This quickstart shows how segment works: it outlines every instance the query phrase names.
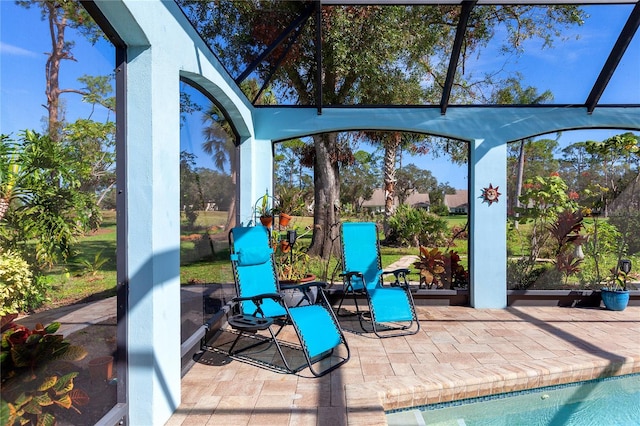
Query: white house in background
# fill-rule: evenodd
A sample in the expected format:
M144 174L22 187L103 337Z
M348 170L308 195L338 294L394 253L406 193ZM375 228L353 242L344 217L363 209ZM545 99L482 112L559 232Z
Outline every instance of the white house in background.
M384 189L380 188L374 190L372 197L361 204L363 208L375 213L380 213L384 212L385 204L385 193ZM429 194L425 193L421 193L413 192L407 199L404 204L409 205L415 208L421 208L429 210L430 204ZM399 204L398 198L394 197L393 205L395 209Z
M445 194L444 201L445 206L447 207L450 214L468 214L469 208L468 190L456 190L456 194Z

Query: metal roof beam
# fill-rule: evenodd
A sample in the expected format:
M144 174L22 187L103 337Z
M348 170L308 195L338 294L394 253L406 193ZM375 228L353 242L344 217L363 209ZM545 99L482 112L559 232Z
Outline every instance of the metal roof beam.
M600 73L586 101L586 104L588 113L592 113L611 78L612 77L626 50L640 25L640 2L636 4L623 28Z
M258 100L263 92L267 87L270 83L273 76L280 66L295 43L300 34L302 30L303 25L299 25L295 30L292 36L284 50L277 60L275 64L271 67L269 73L264 82L261 88L253 100L252 103L254 106Z
M612 1L600 0L564 0L560 1L540 0L477 0L478 5L549 5L556 6L560 4L564 5L573 4L577 5L618 4L633 4L639 0L616 0ZM323 4L332 6L341 5L358 5L362 6L369 5L462 5L467 0L323 0Z
M309 18L314 8L314 4L312 2L268 47L249 65L247 67L243 73L234 80L238 85L248 77L264 60L266 58L293 32Z
M443 91L440 106L441 114L446 114L446 109L447 109L455 75L460 56L461 50L465 35L467 26L471 12L476 3L476 0L466 0L462 2L462 7L458 23L447 74L443 89Z

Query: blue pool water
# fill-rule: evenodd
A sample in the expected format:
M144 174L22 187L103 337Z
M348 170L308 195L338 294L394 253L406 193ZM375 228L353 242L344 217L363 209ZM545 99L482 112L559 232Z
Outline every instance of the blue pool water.
M640 426L640 374L624 376L550 387L439 404L386 413L389 426L429 425L448 426L610 426Z

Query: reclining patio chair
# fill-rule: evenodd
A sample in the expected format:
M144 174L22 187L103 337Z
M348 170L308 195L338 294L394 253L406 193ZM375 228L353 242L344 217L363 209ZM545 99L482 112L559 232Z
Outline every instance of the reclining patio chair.
M360 223L342 223L341 228L341 238L344 291L343 296L338 307L338 314L346 296L352 295L360 325L364 331L371 331L365 328L363 321L370 320L373 331L380 338L414 334L419 331L420 325L417 317L413 299L406 279L409 269L400 269L392 271L382 271L378 235L375 223L367 222ZM361 311L357 299L357 295L365 295L370 311ZM383 282L386 274L393 274L393 281L389 283Z
M291 307L284 303L277 277L273 252L269 244L269 230L263 226L254 227L237 227L232 229L229 236L233 274L238 296L231 301L235 304L235 315L228 318L229 325L239 332L228 351L228 355L233 356L250 348L269 343L274 344L288 372L296 373L308 366L314 376L319 377L337 368L349 360L350 352L343 333L322 289L325 284L315 283L303 284L295 287L303 291L306 299L296 306ZM285 326L290 324L294 328L307 363L297 368L292 368L285 357L282 348L283 342L278 342L278 335ZM245 334L254 336L256 331L268 330L270 337L250 346L234 351L239 339ZM318 286L317 300L312 304L307 295L310 286ZM319 371L313 365L327 358L327 365ZM344 345L347 354L338 354L336 350L340 345Z

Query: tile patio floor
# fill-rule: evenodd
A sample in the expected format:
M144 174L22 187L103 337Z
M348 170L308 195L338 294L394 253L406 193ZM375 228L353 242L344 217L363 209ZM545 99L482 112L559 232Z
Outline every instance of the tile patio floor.
M584 380L606 376L640 372L640 306L631 306L619 313L596 308L514 307L503 310L482 310L452 306L418 306L422 330L416 335L382 340L361 332L356 322L341 320L351 351L351 361L326 376L314 379L307 368L296 375L280 373L271 369L228 358L214 351L207 351L182 380L182 403L166 425L386 425L384 410ZM210 345L216 346L229 337L224 333Z

